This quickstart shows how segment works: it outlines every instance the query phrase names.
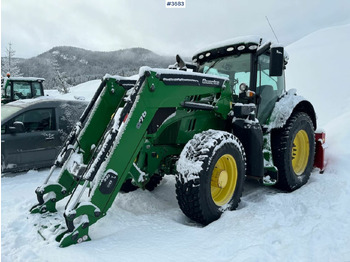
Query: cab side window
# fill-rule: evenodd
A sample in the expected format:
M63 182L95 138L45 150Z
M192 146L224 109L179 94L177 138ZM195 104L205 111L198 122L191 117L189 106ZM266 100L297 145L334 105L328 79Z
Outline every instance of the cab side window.
M33 98L38 97L43 95L41 89L41 84L37 82L33 82L32 84L33 92Z
M53 107L48 109L37 109L28 111L14 118L12 122L21 122L23 123L25 132L41 131L45 131L56 130L56 124L54 111Z

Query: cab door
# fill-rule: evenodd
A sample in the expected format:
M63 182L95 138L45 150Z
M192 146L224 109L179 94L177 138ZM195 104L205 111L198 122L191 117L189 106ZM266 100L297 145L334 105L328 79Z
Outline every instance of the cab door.
M257 117L262 125L267 123L272 112L276 102L278 98L284 91L284 74L281 76L270 76L270 56L267 52L258 56L257 69L257 74L256 93L259 100L257 108L258 112L257 113Z

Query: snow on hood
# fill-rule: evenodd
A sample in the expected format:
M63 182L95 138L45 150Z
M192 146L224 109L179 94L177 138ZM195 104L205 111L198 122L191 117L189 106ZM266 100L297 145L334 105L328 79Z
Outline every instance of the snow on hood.
M144 75L146 71L152 71L158 73L156 74L179 75L193 76L206 77L212 77L224 80L229 80L228 77L220 76L216 75L212 75L201 73L188 71L172 69L155 68L147 67L149 66L144 66L139 68L139 75L140 77Z

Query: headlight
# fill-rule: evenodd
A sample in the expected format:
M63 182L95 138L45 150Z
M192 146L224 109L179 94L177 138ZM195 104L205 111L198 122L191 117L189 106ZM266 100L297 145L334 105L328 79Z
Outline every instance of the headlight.
M248 88L248 87L245 83L241 83L239 87L240 91L243 92L247 90Z

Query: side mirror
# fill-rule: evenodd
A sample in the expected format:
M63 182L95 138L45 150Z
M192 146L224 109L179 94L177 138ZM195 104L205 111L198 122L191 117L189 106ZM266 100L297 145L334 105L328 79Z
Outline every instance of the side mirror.
M284 64L284 48L282 47L272 47L270 51L270 69L269 67L270 72L270 76L282 76Z
M15 121L17 122L14 122L12 126L9 127L9 132L12 133L23 133L25 129L24 130L24 126L23 122Z

